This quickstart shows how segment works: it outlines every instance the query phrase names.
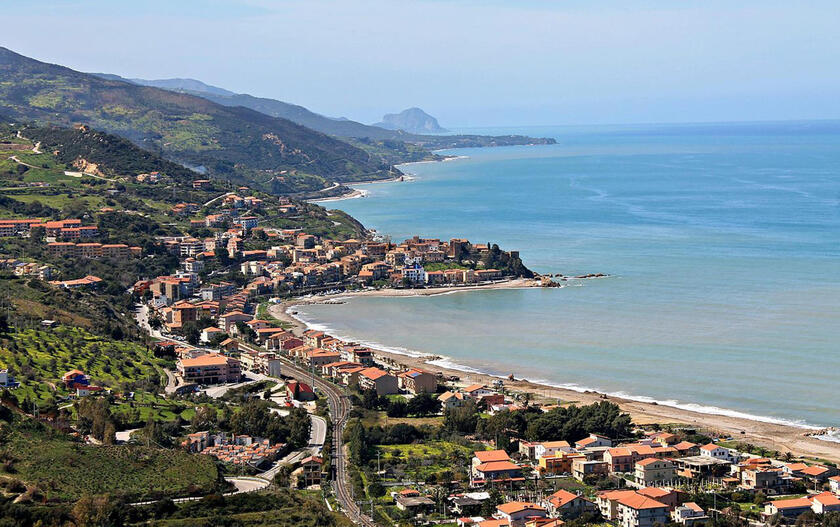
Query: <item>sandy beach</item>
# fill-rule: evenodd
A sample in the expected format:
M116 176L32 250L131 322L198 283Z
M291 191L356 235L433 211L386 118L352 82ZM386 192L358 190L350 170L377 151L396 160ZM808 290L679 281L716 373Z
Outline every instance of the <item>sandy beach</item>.
M560 400L565 403L588 404L604 400L610 400L629 413L636 424L682 424L694 426L707 432L722 437L730 437L734 440L759 446L782 453L790 452L796 457L827 460L840 463L840 443L820 440L806 435L809 431L800 427L764 422L745 418L696 412L675 407L611 397L595 392L580 392L534 383L517 377L515 381L505 380L505 385L510 391L531 393L534 400L555 403ZM292 306L329 301L339 297L364 296L425 296L459 291L463 292L486 289L534 287L540 285L535 280L517 279L498 283L460 287L445 287L419 290L393 289L371 290L343 293L336 295L294 299L271 307L270 311L273 316L292 325L296 334L300 334L307 329L306 325L286 312ZM428 362L440 358L434 356L416 357L380 350L374 350L379 357L410 367L416 367L432 372L440 372L447 376L458 376L462 384L482 383L489 384L498 378L485 374L471 373L439 366Z

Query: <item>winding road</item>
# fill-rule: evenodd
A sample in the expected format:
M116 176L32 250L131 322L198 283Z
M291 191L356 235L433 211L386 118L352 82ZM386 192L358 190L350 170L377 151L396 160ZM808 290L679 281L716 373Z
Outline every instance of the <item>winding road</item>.
M327 396L329 408L333 423L332 448L333 465L335 469L333 487L337 498L344 512L354 523L368 527L376 527L376 523L368 516L363 514L353 498L348 476L347 461L343 451L342 435L351 407L349 401L336 386L318 377L313 377L310 372L299 367L284 358L280 358L284 365L283 370L285 374L303 382L313 382L315 388ZM256 349L250 346L240 343L240 348Z

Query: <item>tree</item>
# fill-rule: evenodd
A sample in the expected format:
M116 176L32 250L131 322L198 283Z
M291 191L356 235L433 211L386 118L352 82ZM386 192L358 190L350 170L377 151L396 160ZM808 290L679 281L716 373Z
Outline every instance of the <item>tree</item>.
M218 421L217 409L211 406L198 406L190 422L190 426L193 432L208 431L213 430L216 428Z
M470 435L475 433L479 418L478 410L474 401L470 400L462 406L448 409L444 412L444 428L449 431L462 435Z
M348 429L349 440L348 445L350 452L351 461L358 466L365 464L370 459L370 455L366 437L365 429L360 420L356 419Z
M76 527L121 527L124 522L122 512L125 509L118 499L115 499L108 495L102 495L100 496L85 496L78 500L73 507L71 512Z
M116 443L116 429L113 421L108 420L105 425L102 440L105 445L112 445Z
M193 345L197 345L200 339L201 334L201 330L197 322L193 321L190 321L183 324L181 330L187 341L188 342Z
M407 404L408 413L412 415L424 416L438 413L440 408L440 404L435 397L431 394L424 392L413 397Z
M489 517L496 513L496 507L503 502L503 497L498 488L494 487L488 491L489 496L482 505L481 510L481 515L485 517Z
M288 443L294 448L301 448L309 443L311 428L311 419L308 413L302 408L293 408L287 418L289 430Z

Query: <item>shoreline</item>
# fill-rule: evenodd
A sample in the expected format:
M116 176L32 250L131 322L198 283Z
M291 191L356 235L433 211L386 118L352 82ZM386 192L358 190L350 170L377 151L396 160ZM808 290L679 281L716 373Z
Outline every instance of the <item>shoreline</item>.
M322 198L318 198L306 200L309 203L315 203L330 202L361 198L366 197L368 193L365 190L352 188L350 192L337 196ZM370 185L374 184L413 181L415 178L415 174L405 173L403 175L381 180L353 182L342 183L342 185L349 187L353 186ZM445 156L441 159L435 160L428 160L409 162L393 165L398 168L415 164L438 163L448 162L463 159L468 159L468 156L458 155L460 156Z
M662 404L609 395L589 390L579 391L549 384L545 381L532 381L517 378L513 381L504 379L506 388L513 392L529 392L536 396L535 400L553 403L561 399L564 403L589 404L606 400L617 403L622 410L630 414L635 424L680 424L697 427L721 437L728 437L735 441L749 443L782 453L791 452L794 456L840 462L840 442L818 439L810 435L818 430L806 427L759 420L755 418L708 413ZM503 282L473 286L451 287L417 290L389 289L347 292L310 298L296 298L269 307L271 314L278 319L291 324L293 332L299 335L311 327L288 312L294 306L329 302L338 298L360 296L430 296L480 290L536 287L539 283L528 279L516 279ZM459 384L490 384L501 377L478 371L468 371L448 366L445 358L433 355L417 356L371 347L376 356L408 368L419 368L434 373L460 377Z

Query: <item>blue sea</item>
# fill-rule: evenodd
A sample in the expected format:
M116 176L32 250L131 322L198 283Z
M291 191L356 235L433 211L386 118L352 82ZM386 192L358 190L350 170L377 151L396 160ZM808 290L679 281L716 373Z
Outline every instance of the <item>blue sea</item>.
M571 275L607 272L609 278L571 282L564 288L480 291L407 298L359 297L341 305L299 306L300 317L345 337L408 353L438 354L448 366L519 377L577 389L589 389L702 411L811 426L840 426L840 122L811 122L562 127L467 130L471 133L519 133L557 139L556 145L451 150L444 153L462 157L446 162L405 165L410 181L363 185L367 197L323 204L346 211L393 241L414 235L442 238L462 237L519 251L526 265L538 272Z

